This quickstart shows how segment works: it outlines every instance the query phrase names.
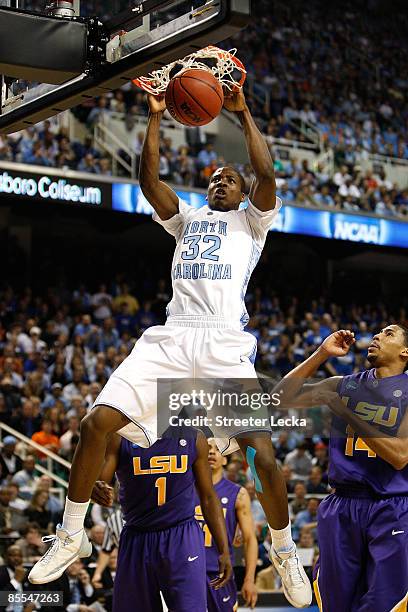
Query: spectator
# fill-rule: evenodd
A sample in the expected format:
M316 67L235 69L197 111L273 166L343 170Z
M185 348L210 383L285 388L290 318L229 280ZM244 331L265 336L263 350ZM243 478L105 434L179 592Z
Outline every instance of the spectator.
M318 549L315 545L313 534L311 529L307 527L303 527L300 531L299 542L298 540L297 549L301 551L298 553L300 556L301 562L305 569L306 573L311 581L313 583L313 573L312 569L317 560L318 556Z
M22 375L15 371L17 364L13 358L9 357L4 359L3 364L3 376L7 376L11 378L12 385L20 390L23 386L23 380Z
M40 404L33 401L33 397L25 400L22 407L22 412L13 417L10 421L10 426L26 436L31 438L34 433L40 430L42 420L40 414Z
M59 453L62 458L71 463L73 459L75 451L79 441L79 435L77 434L71 435L70 446L68 449L61 449Z
M16 473L11 481L15 483L19 486L20 493L20 497L24 499L30 499L34 488L38 479L35 473L35 459L33 455L27 455L26 459L23 462L23 469Z
M92 296L91 303L93 308L93 312L95 320L100 324L104 319L111 317L112 313L111 309L112 305L112 297L107 291L106 284L101 284L97 293Z
M250 497L251 511L255 525L256 530L259 532L266 522L266 517L262 507L256 495L254 482L251 480L245 483L245 487L248 492Z
M207 143L205 146L198 154L197 161L198 159L198 165L200 169L204 169L208 167L212 166L213 163L217 161L217 153L215 152L213 144Z
M10 480L18 471L22 469L23 463L21 459L15 452L17 440L14 436L8 435L3 440L3 447L0 456L1 478Z
M127 303L129 308L129 313L134 316L139 309L139 302L134 296L129 293L129 288L127 284L122 284L120 293L114 298L113 303L113 308L115 312L119 311L122 303Z
M306 488L303 482L298 482L294 488L294 498L289 504L290 512L295 518L297 514L307 508L306 493Z
M99 343L98 347L100 352L105 352L110 347L118 348L119 344L119 334L117 330L114 326L114 322L113 318L109 317L109 318L104 319L102 326L102 331L100 336Z
M100 159L99 160L97 166L97 173L102 175L103 176L112 176L112 165L110 159L109 159L105 157Z
M318 466L321 468L323 476L327 473L328 469L329 461L327 447L323 442L318 442L314 448L315 456L312 461L313 466Z
M87 123L90 129L93 129L97 123L105 123L110 116L111 112L109 108L109 102L107 96L101 96L97 102L97 106L91 110L87 120Z
M67 569L65 575L69 585L69 602L66 608L67 612L103 612L105 610L97 600L97 594L90 581L89 573L84 568L81 560L75 560Z
M105 527L101 524L95 524L90 531L89 538L92 545L92 551L91 556L86 559L86 564L94 567L98 558L99 554L102 549L102 545L104 540Z
M51 385L51 393L48 393L45 398L40 407L44 410L48 408L54 407L58 402L62 402L65 408L67 407L67 403L63 395L63 387L61 383L56 382Z
M10 504L9 502L10 507L15 509L21 512L28 506L28 502L22 499L19 495L20 495L19 486L14 482L9 482L7 486L8 486L11 493L10 498Z
M54 527L51 521L51 512L46 508L49 496L47 492L41 489L35 491L27 508L24 510L24 514L30 522L34 522L38 524L41 529L49 533L53 531Z
M279 587L279 578L274 567L271 565L266 568L259 571L256 576L256 580L255 585L259 593L261 593L277 591Z
M47 545L42 542L42 537L39 524L35 522L29 522L20 530L23 537L17 540L16 544L21 550L23 558L23 563L28 564L34 564L43 556L47 549Z
M286 487L288 493L294 493L294 488L295 486L293 478L293 474L291 469L289 465L283 465L281 469L285 481Z
M318 494L327 494L327 485L323 484L322 481L323 474L322 470L320 466L313 466L311 470L309 478L307 482L307 493L315 495Z
M72 382L66 385L63 390L63 396L67 401L72 403L73 397L77 396L81 397L81 388L80 386L82 382L85 382L85 370L83 365L75 367L73 373L72 378Z
M77 168L78 172L97 174L98 172L98 168L97 161L93 156L91 153L87 153L81 162L79 163Z
M5 559L5 564L0 566L0 592L17 592L21 593L30 590L29 584L26 579L27 573L23 565L23 558L22 553L19 547L15 545L12 545L7 548ZM16 607L14 605L5 607L6 612L11 612L16 611Z
M32 440L42 446L53 453L57 453L60 447L59 438L52 431L52 423L50 419L44 418L42 423L42 427L40 431L32 435ZM47 455L37 450L38 457L41 459L45 459Z
M44 341L40 339L41 333L41 329L37 326L33 326L30 330L29 334L30 334L31 347L28 353L40 352L44 349L46 349L46 345Z
M60 448L64 450L70 450L71 440L72 436L75 435L79 436L79 418L75 415L69 416L68 424L68 428L66 432L61 436L59 441L60 443Z
M155 315L152 311L152 305L151 301L144 301L142 307L138 312L136 316L137 323L141 334L149 327L153 326L157 324L157 320Z
M293 473L293 479L304 480L308 477L312 467L312 458L310 454L307 449L307 444L302 442L298 444L297 448L292 451L286 456L285 461L285 465L288 465L291 469Z
M275 455L278 460L283 463L286 457L291 450L289 442L289 437L287 432L281 432L278 439L274 444L275 450Z
M51 515L51 519L53 523L58 523L60 518L62 517L62 513L63 507L60 499L51 493L52 481L50 477L44 474L39 478L36 487L36 491L44 491L48 496L48 500L46 505L46 509L50 511Z
M102 583L105 594L106 600L106 607L108 611L112 610L112 597L113 587L116 575L117 563L118 549L114 548L110 553L107 567L104 570L102 574Z
M120 306L120 312L115 316L116 325L120 338L124 332L128 332L130 335L134 335L136 331L137 320L136 316L131 315L130 311L130 307L127 302L123 302Z
M292 529L295 541L298 541L301 529L306 528L312 530L313 535L317 525L317 512L319 504L319 500L315 498L312 498L308 500L306 509L298 512L295 518Z
M12 495L11 488L7 485L5 485L0 488L0 534L10 536L15 535L24 523L24 518L20 510L18 510L14 507L10 506Z

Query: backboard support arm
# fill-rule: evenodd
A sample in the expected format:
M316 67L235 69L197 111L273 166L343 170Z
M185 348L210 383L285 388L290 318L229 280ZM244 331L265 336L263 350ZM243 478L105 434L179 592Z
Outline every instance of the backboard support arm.
M108 52L111 41L105 42L106 62L101 62L74 79L56 87L44 85L24 97L23 101L9 106L9 110L0 115L0 133L12 133L28 127L89 100L116 90L128 82L211 44L215 45L221 41L234 35L245 27L250 21L250 0L203 0L203 10L195 9L188 14L168 23L168 28L163 27L163 36L156 28L149 32L145 33L143 14L139 16L139 28L142 24L139 40L133 40L131 36L125 38L124 44L113 50L110 62ZM161 7L168 4L167 0L147 0L151 9L156 4ZM149 15L148 9L145 16Z

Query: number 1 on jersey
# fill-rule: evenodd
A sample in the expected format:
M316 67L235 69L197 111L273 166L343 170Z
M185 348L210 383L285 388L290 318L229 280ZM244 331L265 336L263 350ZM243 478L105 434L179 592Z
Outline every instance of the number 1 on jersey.
M212 545L212 535L208 526L205 522L203 526L204 535L205 533L205 537L204 544L205 542L205 547L211 547Z
M157 505L160 506L164 505L166 502L166 477L161 477L157 479L155 483L155 487L158 489L157 494L158 499L157 501Z

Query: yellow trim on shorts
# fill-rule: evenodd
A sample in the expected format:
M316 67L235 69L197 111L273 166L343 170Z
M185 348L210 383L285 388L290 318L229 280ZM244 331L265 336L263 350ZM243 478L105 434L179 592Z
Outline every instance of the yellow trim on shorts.
M321 596L318 583L320 569L319 567L316 578L313 583L313 586L315 595L319 609L320 612L323 612L323 608L322 603ZM394 611L396 612L400 612L400 611Z
M407 592L404 598L399 602L396 605L390 612L407 612L408 608L408 592Z
M235 605L233 607L233 612L237 612L238 608L238 601L236 601Z

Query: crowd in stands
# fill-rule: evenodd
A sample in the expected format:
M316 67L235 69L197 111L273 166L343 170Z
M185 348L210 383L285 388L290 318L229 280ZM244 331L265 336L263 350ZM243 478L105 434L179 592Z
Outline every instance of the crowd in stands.
M106 176L112 176L110 159L106 158L94 147L93 138L89 136L85 138L84 142L71 141L69 137L69 128L59 127L55 121L46 121L41 124L30 127L23 131L6 137L0 135L0 161L15 162L58 169L70 170Z
M114 283L109 287L102 285L93 291L83 286L74 291L51 288L42 295L34 295L29 288L17 293L8 285L0 291L0 420L44 447L71 462L78 440L81 419L86 415L109 376L128 354L143 331L150 326L164 321L169 294L165 281L159 280L152 299L146 300L126 283ZM248 294L247 305L252 319L246 329L258 339L257 370L276 379L286 373L311 353L327 335L340 327L352 329L356 335L356 348L343 358L332 358L317 375L350 374L365 366L366 349L375 330L395 320L382 305L365 306L329 304L322 298L303 304L295 298L284 304L277 295L263 291L255 285ZM57 484L37 469L37 465L48 465L45 453L28 449L13 436L7 435L2 440L0 459L0 554L9 574L0 573L0 580L11 575L20 584L24 583L27 568L44 553L47 542L42 542L42 536L52 533L61 516L63 497L56 495ZM310 438L294 432L279 432L273 439L277 458L281 465L287 485L294 536L310 569L317 553L316 512L320 500L329 490L327 474L328 466L327 430L322 428ZM92 579L98 552L101 548L107 514L95 504L86 522L94 547L94 555L89 559L73 564L57 590L65 590L71 603L70 612L110 609L112 583L115 572L116 556L114 551L101 583L93 586ZM226 468L227 478L246 487L250 495L259 544L258 585L264 589L276 589L279 584L268 559L270 537L248 468L240 455L232 455ZM54 465L54 472L67 480L68 472L64 466ZM238 578L243 557L237 541L236 560ZM407 321L407 314L401 309L397 320Z
M348 1L329 5L321 0L313 0L305 4L300 0L289 3L278 0L259 0L254 8L257 17L241 35L239 45L246 50L245 61L255 93L260 94L262 103L258 103L255 113L262 121L266 132L274 136L291 137L291 124L306 120L315 126L327 144L343 156L351 146L354 156L363 151L408 159L408 115L406 103L408 80L404 68L407 51L408 13L397 3L390 12L385 1L378 0L368 3Z
M249 75L247 93L249 104L265 133L271 137L310 141L310 136L299 130L300 123L307 121L318 131L325 145L335 150L339 163L347 157L356 163L366 152L408 159L408 114L406 104L408 84L404 69L407 50L408 20L405 11L388 11L385 2L378 0L365 7L350 1L328 7L320 0L313 0L305 5L299 0L288 4L280 0L262 0L253 6L254 20L240 35L238 47L245 50L245 63ZM109 101L103 96L91 110L85 107L77 112L91 125L106 112L124 113L130 126L135 115L146 114L147 110L141 92L129 83ZM237 42L232 39L221 44L226 48L236 46Z
M408 189L400 189L388 179L384 170L380 170L377 174L370 170L362 171L361 166L354 163L354 156L346 156L333 177L319 163L315 168L306 160L300 161L294 156L287 160L275 159L275 170L279 197L287 204L296 203L314 208L325 207L348 211L360 211L377 214L381 216L405 218L408 213ZM0 136L0 160L18 162L53 168L75 170L101 176L112 176L111 162L95 148L91 137L86 138L85 142L70 141L67 128L57 128L48 120L41 126L31 127L19 134L6 138ZM217 154L214 145L210 143L194 147L183 146L175 150L170 138L162 137L160 149L160 178L177 186L207 187L210 176L217 168L230 162ZM244 176L248 191L253 177L251 166L247 164L236 167ZM144 134L140 132L137 137L134 148L139 163Z
M367 153L372 153L408 159L408 115L406 102L408 83L404 70L407 51L408 18L405 11L389 11L383 0L375 0L368 6L348 0L340 5L333 4L329 7L321 0L313 0L306 4L298 0L289 4L279 0L262 0L253 6L254 20L240 35L239 43L233 39L221 44L226 48L237 46L245 51L245 63L249 74L247 92L249 104L263 131L271 137L310 141L310 135L298 130L302 122L308 122L316 129L325 145L335 150L338 163L348 157L355 164ZM105 111L116 111L124 114L130 126L135 115L146 114L146 107L140 92L129 83L108 102L103 97L94 108L78 110L91 126Z

